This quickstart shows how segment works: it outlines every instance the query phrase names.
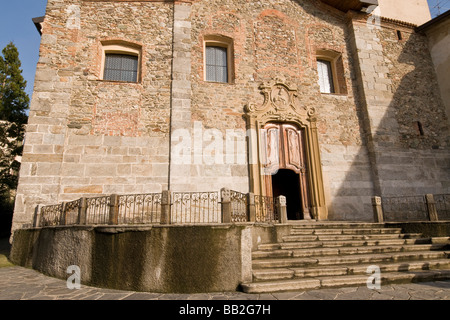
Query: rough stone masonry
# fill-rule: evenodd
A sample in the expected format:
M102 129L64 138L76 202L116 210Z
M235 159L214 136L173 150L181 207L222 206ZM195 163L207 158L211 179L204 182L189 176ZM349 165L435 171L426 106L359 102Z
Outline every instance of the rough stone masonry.
M225 187L242 192L265 193L264 188L252 182L248 160L243 163L236 161L197 162L176 164L171 153L180 142L172 136L181 129L193 137L195 123L201 124L202 133L213 128L223 140L228 130L244 131L249 127L244 114L247 104L263 105L262 84L279 78L294 88L292 107L301 110L313 110L318 137L318 151L305 148L306 159L316 152L321 155L317 171L307 173L310 181L320 181L320 186L310 184L308 187L324 194L324 220L372 220L371 196L450 193L450 171L449 128L425 36L416 32L411 23L381 18L378 26L369 26L367 14L351 10L344 12L320 1L304 0L187 0L183 1L157 0L126 1L118 0L48 0L25 145L16 200L13 230L30 222L37 206L72 200L85 196L111 194L160 192L169 188L176 191L210 191ZM109 50L129 51L138 56L138 80L134 82L103 81L104 56ZM205 81L205 47L213 43L228 49L228 83ZM317 58L323 56L333 62L335 93L322 94L318 83ZM193 154L200 149L218 153L226 143L204 134L199 144L192 141L187 150ZM298 121L282 110L272 111L279 121ZM247 144L234 152L248 158L251 153Z

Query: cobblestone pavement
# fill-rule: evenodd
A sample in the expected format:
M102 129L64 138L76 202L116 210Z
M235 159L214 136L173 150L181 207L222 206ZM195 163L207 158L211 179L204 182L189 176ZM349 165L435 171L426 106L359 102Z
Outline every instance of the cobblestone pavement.
M17 266L0 268L0 300L450 300L450 281L442 281L423 283L387 285L382 286L380 290L370 290L364 287L313 290L309 291L264 294L247 294L239 292L184 294L167 294L124 291L98 288L81 285L80 289L68 289L65 280L57 279L46 276L34 270Z

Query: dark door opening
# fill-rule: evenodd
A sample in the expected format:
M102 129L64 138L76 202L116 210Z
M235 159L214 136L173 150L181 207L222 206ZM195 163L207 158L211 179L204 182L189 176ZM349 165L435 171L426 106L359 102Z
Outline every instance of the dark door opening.
M281 195L286 196L287 210L287 216L288 220L298 220L303 219L302 205L301 198L300 182L299 175L293 171L288 169L280 169L276 174L272 176L272 185L273 197L275 198Z

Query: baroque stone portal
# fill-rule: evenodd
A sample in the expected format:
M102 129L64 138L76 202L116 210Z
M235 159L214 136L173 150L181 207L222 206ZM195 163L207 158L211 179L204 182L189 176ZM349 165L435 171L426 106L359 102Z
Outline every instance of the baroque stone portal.
M251 161L250 180L250 188L252 192L266 196L274 196L277 188L273 183L272 178L281 169L290 170L298 174L300 180L298 194L302 202L302 214L297 215L297 217L320 219L327 219L327 213L324 192L316 123L317 119L314 107L300 104L298 98L298 90L296 85L288 83L281 76L262 84L259 88L264 96L264 101L262 105L249 104L245 106L247 126L251 133L249 145L249 155L258 161Z

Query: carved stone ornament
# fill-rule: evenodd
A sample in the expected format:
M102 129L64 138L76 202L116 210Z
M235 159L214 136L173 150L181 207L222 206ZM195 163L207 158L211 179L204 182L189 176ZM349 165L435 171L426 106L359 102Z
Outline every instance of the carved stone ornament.
M301 106L298 97L298 90L296 86L287 82L283 77L277 77L276 78L266 83L262 83L259 88L264 96L264 101L262 105L258 106L252 103L247 104L245 107L245 111L248 115L259 119L268 118L281 121L298 120L309 120L315 113L315 109L310 107Z

